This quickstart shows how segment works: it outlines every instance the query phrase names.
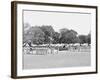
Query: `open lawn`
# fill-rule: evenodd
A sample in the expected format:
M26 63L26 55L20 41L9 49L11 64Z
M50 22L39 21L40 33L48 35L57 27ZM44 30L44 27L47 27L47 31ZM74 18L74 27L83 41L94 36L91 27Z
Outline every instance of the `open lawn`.
M34 69L49 68L54 68L69 67L77 67L80 66L78 67L85 66L90 66L91 64L91 56L90 51L79 51L81 52L76 51L70 52L72 51L58 51L58 54L54 54L42 55L38 55L24 54L23 57L23 69Z

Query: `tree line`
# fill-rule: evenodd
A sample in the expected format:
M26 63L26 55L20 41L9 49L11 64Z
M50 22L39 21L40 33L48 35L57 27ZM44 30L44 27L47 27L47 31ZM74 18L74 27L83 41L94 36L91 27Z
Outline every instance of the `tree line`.
M32 41L30 42L37 45L42 44L46 44L50 43L55 44L60 44L64 43L65 44L69 44L80 43L81 44L86 43L91 44L91 34L89 33L86 35L80 35L74 30L70 29L70 30L66 28L63 28L58 31L60 32L56 32L53 28L53 26L49 25L35 26L31 26L28 24L24 24L23 39L24 44L25 42Z

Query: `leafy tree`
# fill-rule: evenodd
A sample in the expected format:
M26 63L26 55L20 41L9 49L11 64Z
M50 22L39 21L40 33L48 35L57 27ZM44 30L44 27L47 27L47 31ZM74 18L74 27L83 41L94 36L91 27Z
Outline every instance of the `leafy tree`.
M81 35L77 36L78 34L76 31L71 29L72 30L70 30L66 28L60 29L60 33L54 31L53 27L50 25L35 26L31 27L33 26L30 26L30 24L26 23L24 24L24 28L23 32L24 30L23 35L23 42L27 42L30 41L30 43L37 44L37 45L41 44L45 44L50 43L48 44L53 43L53 44L62 43L68 43L66 44L73 43L80 43L81 44L86 43L91 44L91 34L90 33L87 35Z
M77 34L77 32L73 30L69 30L64 28L65 29L61 29L60 32L60 43L69 43L67 44L72 43L76 43L78 39Z
M24 44L27 40L27 37L26 39L28 29L31 27L29 23L24 23L23 30L23 42Z
M59 43L59 41L60 33L56 32L55 32L53 36L53 43L55 44Z
M87 42L86 39L86 35L80 35L78 36L80 40L80 44L86 43Z
M50 25L44 25L40 27L41 29L46 35L51 36L53 35L55 31L54 30L52 26Z
M52 26L48 25L44 25L39 28L45 33L45 37L44 35L45 39L44 42L46 43L50 43L51 39L53 39L53 36L55 32Z
M45 36L44 32L39 28L41 27L36 26L35 27L31 27L27 32L26 36L25 36L27 41L30 40L32 40L30 41L34 44L38 44L36 45L40 44L43 44L44 42L44 38L45 40L44 36Z
M86 42L89 44L87 45L91 44L91 34L89 33L86 38Z
M24 23L24 29L30 28L31 27L29 23Z

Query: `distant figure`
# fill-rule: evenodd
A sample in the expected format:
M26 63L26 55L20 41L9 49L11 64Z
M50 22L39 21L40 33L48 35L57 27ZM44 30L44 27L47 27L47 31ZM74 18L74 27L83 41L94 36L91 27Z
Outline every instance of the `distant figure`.
M30 51L32 51L32 45L31 41L28 41L28 44L30 48Z
M63 48L67 47L65 46L64 44Z
M28 42L28 44L31 48L32 47L32 43L30 42Z

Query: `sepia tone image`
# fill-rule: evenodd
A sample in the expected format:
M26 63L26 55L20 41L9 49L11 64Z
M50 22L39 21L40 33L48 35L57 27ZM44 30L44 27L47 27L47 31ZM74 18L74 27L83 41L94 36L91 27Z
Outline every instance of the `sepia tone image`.
M23 69L39 69L54 68L73 67L82 67L91 66L91 15L90 13L72 12L68 12L52 11L34 10L23 10L23 49Z

